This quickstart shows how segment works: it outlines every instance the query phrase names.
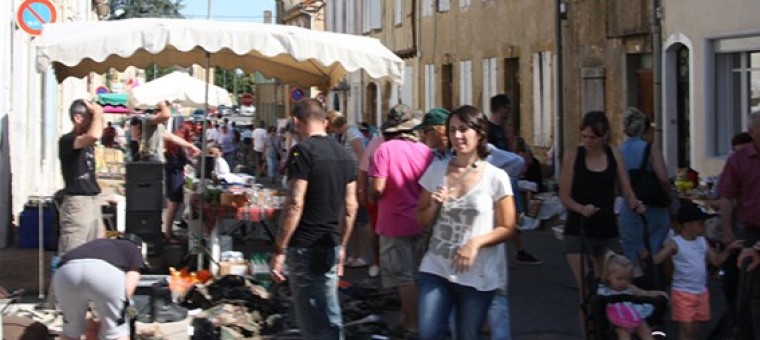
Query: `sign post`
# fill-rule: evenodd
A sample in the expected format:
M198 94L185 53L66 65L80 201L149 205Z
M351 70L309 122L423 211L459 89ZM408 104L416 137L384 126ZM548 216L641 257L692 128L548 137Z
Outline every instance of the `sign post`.
M254 98L253 94L249 93L244 93L240 95L240 105L245 106L253 106Z
M290 92L290 97L291 101L295 102L299 102L304 99L305 94L303 90L298 87L293 87Z
M18 7L16 18L17 23L22 30L31 35L36 36L41 34L43 24L55 22L57 18L57 13L54 5L49 0L26 0Z

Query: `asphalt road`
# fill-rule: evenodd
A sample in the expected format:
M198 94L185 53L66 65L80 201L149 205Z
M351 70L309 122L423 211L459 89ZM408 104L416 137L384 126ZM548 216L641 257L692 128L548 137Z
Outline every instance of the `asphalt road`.
M529 231L522 234L524 247L530 252L543 261L543 265L533 266L515 264L512 256L510 256L511 267L509 271L511 318L513 339L533 340L538 339L581 339L578 327L578 302L577 293L570 271L562 254L562 242L555 238L550 230ZM12 290L22 288L27 291L23 299L26 302L38 302L38 253L36 249L0 248L0 285ZM711 280L711 287L713 321L703 328L703 334L708 333L725 309L725 301L719 289L720 281ZM45 287L49 278L49 269L51 252L45 252ZM361 279L364 275L356 271L366 272L366 269L351 269L352 278ZM670 324L670 335L675 333L674 325ZM396 320L386 320L391 323Z

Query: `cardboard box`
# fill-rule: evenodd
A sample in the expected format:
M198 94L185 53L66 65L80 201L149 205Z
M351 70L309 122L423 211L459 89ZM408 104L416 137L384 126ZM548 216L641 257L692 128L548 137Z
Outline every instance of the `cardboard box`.
M249 264L246 262L236 262L222 261L220 263L219 276L232 275L244 275L248 274Z

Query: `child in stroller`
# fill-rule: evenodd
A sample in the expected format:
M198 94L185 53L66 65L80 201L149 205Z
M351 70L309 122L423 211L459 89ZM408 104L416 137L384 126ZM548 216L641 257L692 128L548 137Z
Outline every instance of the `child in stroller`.
M617 339L631 339L632 334L636 334L639 339L653 339L652 332L646 319L653 316L655 309L655 305L663 305L657 302L658 298L667 300L667 293L660 291L645 291L631 284L633 269L632 263L624 256L611 252L605 258L600 283L597 290L597 312L604 312L607 321L613 325Z

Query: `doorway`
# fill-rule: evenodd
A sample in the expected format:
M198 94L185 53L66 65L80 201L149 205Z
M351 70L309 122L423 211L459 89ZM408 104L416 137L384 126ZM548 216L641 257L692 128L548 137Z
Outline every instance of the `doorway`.
M442 107L450 111L454 109L453 104L453 64L442 64L441 87L442 92L441 97Z
M509 121L515 132L519 133L521 126L520 86L519 71L519 58L506 58L504 61L504 92L510 99L512 104L511 107L511 114Z
M367 106L364 111L363 117L364 121L369 122L374 125L380 126L380 122L378 121L377 108L377 104L378 102L377 97L377 93L378 89L376 83L369 83L366 88L365 98L366 98L365 102Z
M678 143L677 144L677 165L679 168L691 166L691 157L690 153L691 149L690 126L691 109L690 104L690 51L686 46L680 45L674 55L675 59L676 84L676 129Z

